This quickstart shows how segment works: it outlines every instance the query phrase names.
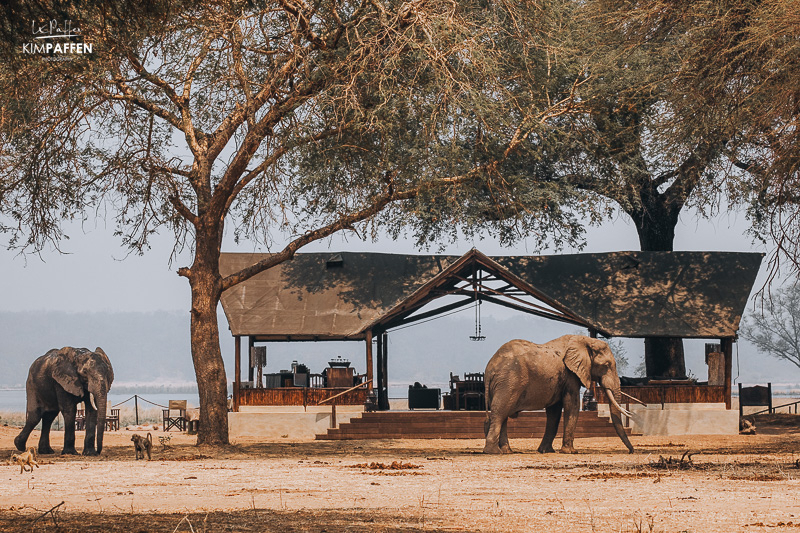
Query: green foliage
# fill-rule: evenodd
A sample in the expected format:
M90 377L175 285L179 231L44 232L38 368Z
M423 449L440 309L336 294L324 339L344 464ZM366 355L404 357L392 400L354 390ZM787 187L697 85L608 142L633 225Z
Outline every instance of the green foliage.
M192 352L204 403L200 443L226 443L225 373L218 345L216 305L227 288L292 257L302 246L341 230L360 230L362 225L393 222L389 229L399 233L401 222L416 227L420 237L446 234L454 221L472 229L472 222L488 217L501 222L523 209L522 225L540 230L543 241L551 232L572 240L579 229L560 205L571 201L555 183L518 188L522 176L509 155L571 108L573 81L563 78L552 34L563 21L561 13L527 1L359 0L305 2L293 0L142 3L106 0L76 5L44 2L26 16L80 20L82 41L93 43L93 53L65 59L18 53L18 38L0 48L0 127L0 213L11 214L11 244L36 249L60 237L59 222L91 207L114 218L123 243L138 253L147 249L150 235L166 227L176 235L176 247L190 246L195 256L191 266L178 269L192 287ZM220 273L219 253L226 226L233 224L237 234L271 245L277 231L290 242L276 254L234 273ZM13 8L2 12L0 27L10 32L21 31ZM403 204L383 217L377 216L391 204Z
M572 93L581 76L567 62L559 30L570 21L571 2L553 2L544 7L530 2L489 3L461 2L461 23L439 28L434 36L436 50L448 50L446 63L422 63L425 68L393 68L385 99L379 103L369 102L380 110L368 129L307 145L298 169L304 178L303 202L311 195L313 212L334 213L342 207L334 198L346 199L343 191L364 189L367 197L386 187L402 190L417 183L422 189L413 199L389 207L365 230L364 237L376 236L378 226L396 238L411 229L421 246L433 241L449 241L463 234L471 238L490 232L507 244L523 237L533 237L538 247L579 243L583 231L575 212L595 208L586 195L552 179L553 152L551 121L570 111L575 104Z
M640 50L672 41L679 52L666 78L677 120L673 138L688 139L700 132L705 138L716 135L724 143L721 149L717 185L732 201L747 205L755 237L772 237L776 245L776 253L771 257L772 273L776 274L782 261L788 259L795 274L800 268L799 251L800 219L796 216L800 185L797 124L800 117L797 88L800 83L800 21L796 0L770 0L674 2L659 0L632 3L625 0L598 0L593 3L603 10L610 25L618 29L624 50ZM698 199L708 199L705 192Z

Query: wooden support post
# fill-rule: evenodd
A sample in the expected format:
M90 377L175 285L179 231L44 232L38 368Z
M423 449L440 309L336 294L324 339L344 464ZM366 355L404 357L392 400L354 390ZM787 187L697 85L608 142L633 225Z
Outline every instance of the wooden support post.
M384 355L383 346L384 339L383 334L379 333L377 336L377 364L376 368L377 380L377 397L378 403L377 408L379 411L384 409L383 406L383 384L384 380L383 369L384 371L383 359Z
M233 409L236 413L239 411L240 399L241 365L241 336L234 336L235 344L235 377L233 387Z
M381 410L390 410L388 391L388 334L384 331L381 335L383 340L382 343L382 375L383 381L381 385L382 399ZM379 404L381 399L379 396Z
M263 388L263 367L261 366L260 359L257 366L256 378L257 384L256 382L256 387L259 388ZM266 347L263 347L264 351L265 353L266 351ZM263 360L266 361L266 359Z
M373 390L373 365L372 334L372 330L368 330L366 333L366 366L367 380L369 381L368 388L369 392Z
M254 380L254 367L252 363L252 349L255 344L255 340L253 336L248 336L248 350L247 355L249 371L248 372L248 379L251 383L252 387Z
M732 405L732 354L733 338L725 338L720 341L722 353L724 354L725 379L724 384L725 389L724 391L726 406L727 409L731 409Z
M337 427L336 414L336 407L335 403L331 403L331 411L330 428L334 429Z

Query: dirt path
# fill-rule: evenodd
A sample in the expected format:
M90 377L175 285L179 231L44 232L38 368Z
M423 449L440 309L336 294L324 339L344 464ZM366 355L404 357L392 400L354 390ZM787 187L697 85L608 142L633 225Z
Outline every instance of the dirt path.
M416 440L327 442L245 442L223 450L198 448L190 436L173 434L170 447L164 450L156 443L153 461L135 461L128 431L108 433L102 458L47 456L33 473L20 474L17 465L0 468L0 530L60 530L135 531L405 531L413 530L496 531L689 531L701 532L762 531L800 531L800 476L797 433L786 429L770 435L723 437L632 438L637 453L629 456L617 439L576 439L577 455L536 454L537 440L520 439L511 442L518 453L506 456L483 456L481 441ZM0 452L9 458L18 428L1 427ZM691 464L662 464L661 459L679 461L686 451L695 452ZM59 450L62 436L56 432L51 440ZM64 501L53 514L42 514ZM140 529L125 528L136 522Z

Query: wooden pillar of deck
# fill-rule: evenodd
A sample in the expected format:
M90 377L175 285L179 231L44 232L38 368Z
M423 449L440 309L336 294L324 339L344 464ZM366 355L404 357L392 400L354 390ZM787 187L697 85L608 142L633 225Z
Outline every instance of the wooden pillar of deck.
M725 370L724 389L726 408L731 410L732 404L732 354L733 338L724 338L720 340L721 350L724 355L724 366Z
M367 388L369 391L373 390L373 379L374 375L373 368L373 361L372 338L373 340L372 330L367 330L366 335L366 369L368 385Z
M377 378L378 384L377 388L378 404L378 410L389 410L388 388L387 335L385 332L380 332L377 338Z
M248 378L251 388L254 384L254 367L252 363L252 349L255 344L255 338L252 336L248 336L248 346L247 357L249 370L248 373Z
M238 413L241 400L240 390L241 374L241 336L234 336L235 346L235 370L233 388L233 410Z

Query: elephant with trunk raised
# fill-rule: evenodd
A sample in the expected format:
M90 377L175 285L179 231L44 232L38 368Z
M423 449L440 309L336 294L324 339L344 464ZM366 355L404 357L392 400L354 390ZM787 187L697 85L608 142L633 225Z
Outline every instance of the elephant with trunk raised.
M538 449L540 453L553 453L552 443L557 433L563 407L565 419L561 453L574 453L573 441L579 413L579 395L581 384L588 389L594 380L605 390L610 401L611 420L617 434L631 454L633 449L621 421L620 412L630 416L619 404L621 390L614 357L607 343L597 339L578 335L567 335L540 345L523 340L513 340L503 345L490 360L485 370L485 383L487 412L485 453L511 453L507 433L507 420L522 411L545 409L547 416L545 433Z
M107 395L114 378L112 366L106 354L99 347L93 352L85 348L52 349L32 363L26 384L27 405L25 426L13 442L19 451L26 450L26 442L31 432L41 420L42 426L38 449L39 454L52 454L49 435L52 422L61 411L65 426L63 454L77 454L75 447L75 420L78 403L85 402L85 434L83 455L97 455L101 453L106 419Z

